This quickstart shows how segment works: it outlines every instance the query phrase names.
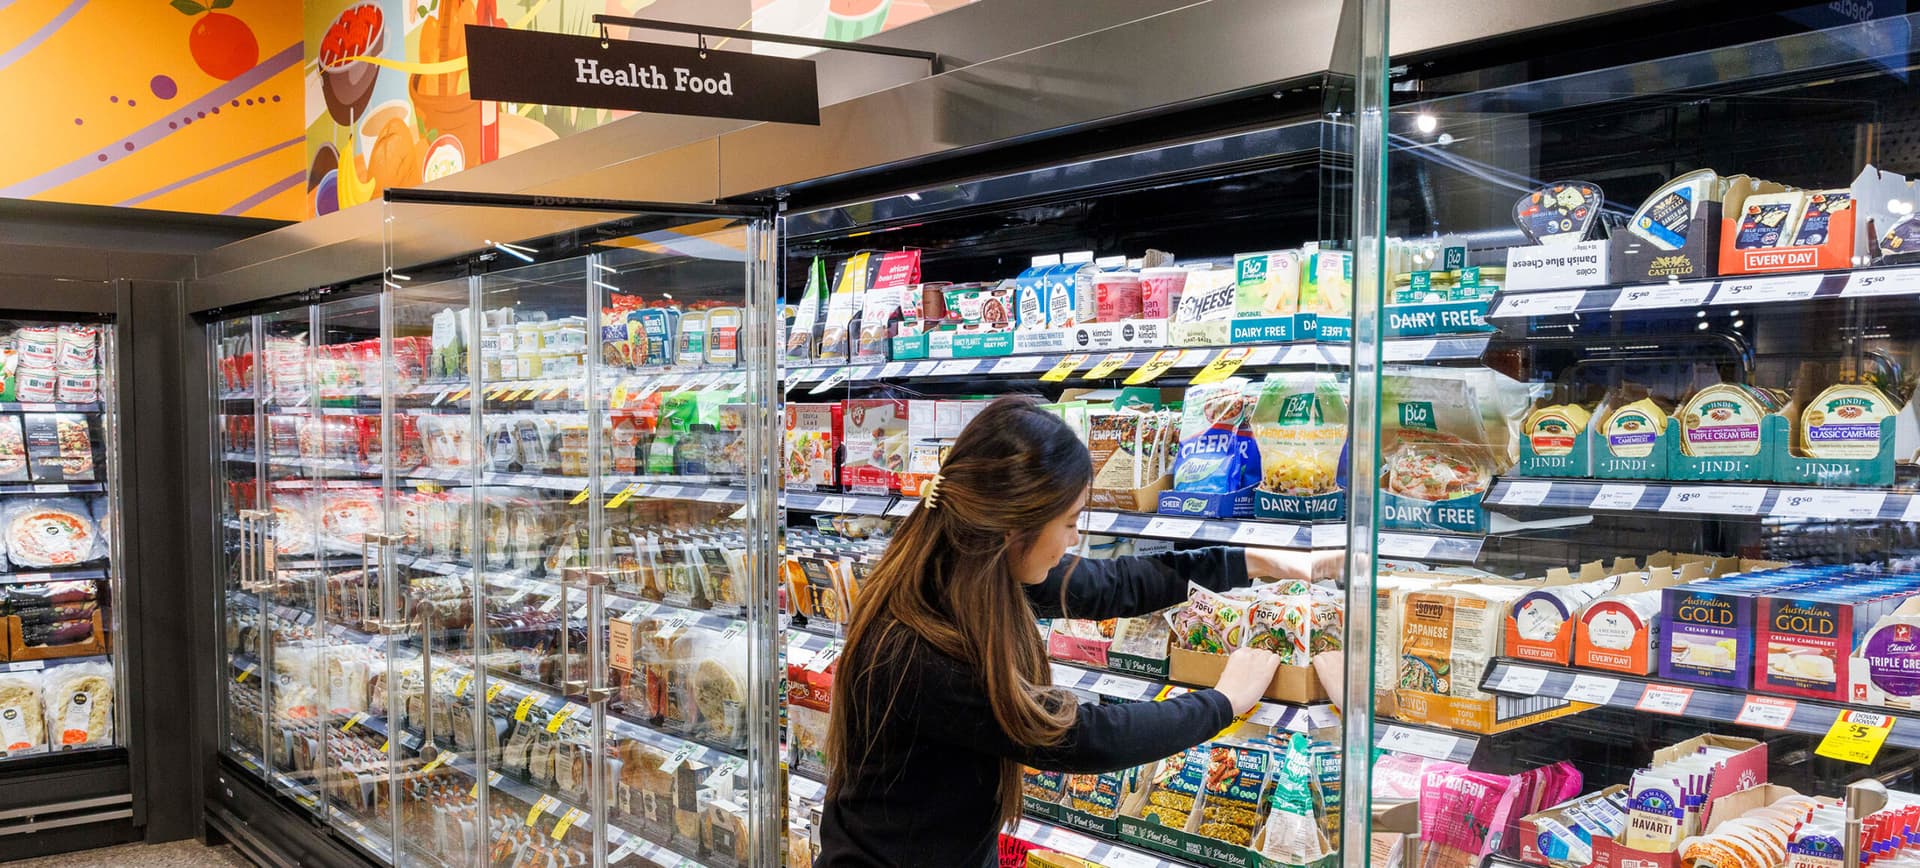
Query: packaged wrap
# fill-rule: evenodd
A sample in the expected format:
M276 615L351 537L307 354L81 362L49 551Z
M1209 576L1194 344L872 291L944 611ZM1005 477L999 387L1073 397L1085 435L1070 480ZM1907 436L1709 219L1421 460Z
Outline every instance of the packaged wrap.
M113 714L114 694L112 668L106 663L84 663L57 667L45 672L42 699L50 744L56 750L68 750L83 747L110 744L113 740Z
M42 699L42 674L35 672L20 673L0 673L0 757L13 757L42 752L47 749L46 722Z

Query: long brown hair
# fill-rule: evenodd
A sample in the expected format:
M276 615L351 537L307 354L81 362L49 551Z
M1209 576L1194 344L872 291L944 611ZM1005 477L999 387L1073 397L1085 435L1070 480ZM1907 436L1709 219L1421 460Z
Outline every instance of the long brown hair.
M942 465L934 509L923 504L906 517L858 594L834 686L827 747L831 786L836 789L851 779L851 767L862 764L874 733L865 733L866 745L854 744L853 721L866 719L884 727L900 684L877 684L865 675L890 654L911 653L916 636L950 658L976 664L997 724L1013 741L1035 747L1057 744L1075 720L1076 702L1051 687L1051 672L1034 623L1034 612L1010 567L1045 526L1076 505L1093 477L1089 452L1070 428L1031 397L1007 396L995 400L964 428ZM1016 822L1021 810L1021 764L1002 760L998 799L1003 823ZM868 712L864 703L884 703L881 714Z

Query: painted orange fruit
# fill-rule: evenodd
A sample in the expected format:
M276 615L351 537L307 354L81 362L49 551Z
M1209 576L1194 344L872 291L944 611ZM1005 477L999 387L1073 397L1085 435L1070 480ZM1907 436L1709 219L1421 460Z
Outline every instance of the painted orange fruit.
M234 0L213 0L206 5L190 0L172 0L171 6L184 14L197 17L189 35L189 48L195 62L207 75L223 81L231 80L252 69L259 61L259 45L251 28L238 17L218 10L232 6Z

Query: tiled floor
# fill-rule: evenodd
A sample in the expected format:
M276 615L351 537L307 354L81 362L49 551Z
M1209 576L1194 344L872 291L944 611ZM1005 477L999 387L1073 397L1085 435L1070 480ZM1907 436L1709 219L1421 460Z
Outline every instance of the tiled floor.
M185 868L207 866L246 868L250 864L228 846L206 847L193 839L157 845L136 844L85 851L6 864L6 868Z

